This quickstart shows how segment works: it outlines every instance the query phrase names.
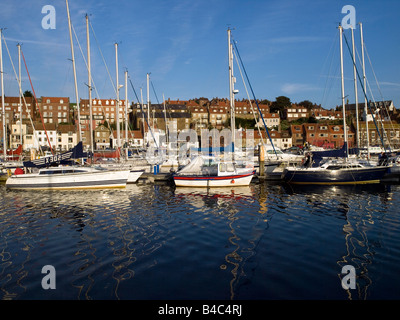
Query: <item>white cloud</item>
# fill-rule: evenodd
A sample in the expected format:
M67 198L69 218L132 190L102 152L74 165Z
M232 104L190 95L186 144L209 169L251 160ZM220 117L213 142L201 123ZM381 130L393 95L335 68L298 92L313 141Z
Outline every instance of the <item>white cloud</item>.
M299 83L285 83L281 88L282 92L283 92L286 94L295 94L301 92L308 91L312 91L317 89L317 88L309 84Z
M400 83L386 82L379 82L379 85L390 86L400 87Z
M317 42L325 40L325 39L321 37L309 36L288 36L290 37L285 37L273 38L266 40L269 42L283 44L292 44L296 43L313 42Z

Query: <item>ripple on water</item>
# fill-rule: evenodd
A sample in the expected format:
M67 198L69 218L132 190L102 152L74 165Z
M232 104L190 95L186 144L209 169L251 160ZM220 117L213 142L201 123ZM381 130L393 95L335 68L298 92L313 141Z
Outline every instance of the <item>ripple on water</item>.
M399 189L379 190L339 188L296 189L282 185L265 184L230 190L196 190L147 185L130 185L124 190L102 190L54 192L11 192L0 188L0 288L3 299L278 299L347 299L350 295L340 287L340 269L345 264L354 264L359 275L359 289L351 294L354 299L381 297L399 297L391 288L400 285L397 279L400 251ZM41 267L47 264L55 265L57 272L57 289L54 293L40 289Z

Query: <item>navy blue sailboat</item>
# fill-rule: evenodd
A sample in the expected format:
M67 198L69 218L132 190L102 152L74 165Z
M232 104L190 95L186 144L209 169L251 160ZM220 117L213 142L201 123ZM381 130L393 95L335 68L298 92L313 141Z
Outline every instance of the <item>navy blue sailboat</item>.
M287 167L283 173L283 180L289 183L298 184L322 184L326 185L333 184L361 184L380 183L389 168L386 166L375 166L366 162L362 162L357 159L339 158L329 158L331 159L321 161L319 166L315 167Z
M349 158L349 152L347 142L347 132L345 106L343 67L342 33L343 31L341 26L339 26L340 34L340 45L342 97L344 132L344 144L343 148L339 150L337 155L325 153L316 154L315 157L318 158L319 166L312 166L312 161L308 159L307 164L302 167L287 167L282 174L283 180L289 183L298 184L357 184L378 183L382 180L388 169L388 166L377 166L372 165L367 162L363 162L355 158ZM327 159L323 157L329 157Z

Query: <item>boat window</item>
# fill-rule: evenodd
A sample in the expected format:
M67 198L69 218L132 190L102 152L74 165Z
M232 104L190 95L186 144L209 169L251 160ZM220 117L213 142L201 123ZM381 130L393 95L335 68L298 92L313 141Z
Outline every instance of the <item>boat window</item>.
M76 173L81 172L85 172L85 170L69 169L56 169L54 170L44 170L39 172L39 175L48 175L61 174Z
M331 165L326 168L328 170L338 170L342 168L340 165Z
M227 167L226 163L221 163L220 166L220 172L224 172L227 171Z
M40 171L40 173L38 174L42 175L46 175L59 174L62 172L58 170L47 170L45 171Z
M210 159L211 160L205 160L204 164L202 165L205 166L209 166L211 167L218 166L218 163Z
M230 172L234 172L234 167L233 163L228 163L227 166L227 171Z
M267 154L271 154L273 155L278 154L282 154L284 153L280 150L274 149L276 150L267 150Z

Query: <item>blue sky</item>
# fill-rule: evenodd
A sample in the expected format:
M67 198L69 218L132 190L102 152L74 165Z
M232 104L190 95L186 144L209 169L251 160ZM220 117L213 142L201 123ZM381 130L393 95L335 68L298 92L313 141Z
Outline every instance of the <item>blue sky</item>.
M119 83L125 82L123 73L126 68L138 95L141 87L146 102L146 73L151 73L151 80L157 95L150 94L152 102L162 101L162 97L183 100L200 97L215 98L225 98L229 96L228 90L227 27L231 28L256 98L274 100L277 96L286 95L293 102L309 100L329 109L341 104L339 61L338 25L345 15L341 13L343 5L353 5L356 10L356 22L362 22L367 53L366 57L367 77L372 92L368 98L393 100L396 107L400 108L400 3L396 0L375 1L371 0L354 1L292 0L162 0L69 0L71 19L79 41L74 40L78 77L79 98L87 98L87 72L79 45L86 59L86 37L85 14L89 14L94 33L91 32L92 74L97 91L93 92L93 97L104 98L116 98L111 80L115 83L115 54L114 43L119 43ZM0 12L0 27L5 28L4 33L13 63L17 66L17 42L22 43L22 48L37 96L69 96L74 103L75 95L65 0L20 0L3 2ZM3 56L5 75L5 95L18 96L18 89L7 51L3 43ZM346 96L350 102L354 102L353 72L348 51L344 42ZM50 4L56 9L56 29L42 29L42 7ZM235 64L234 71L237 79L238 99L248 98L239 71ZM25 69L23 69L23 90L31 90ZM357 53L361 55L358 25L355 34ZM128 96L130 100L137 101L129 84ZM121 97L125 98L125 88L121 92ZM351 36L348 29L346 35L349 41Z

